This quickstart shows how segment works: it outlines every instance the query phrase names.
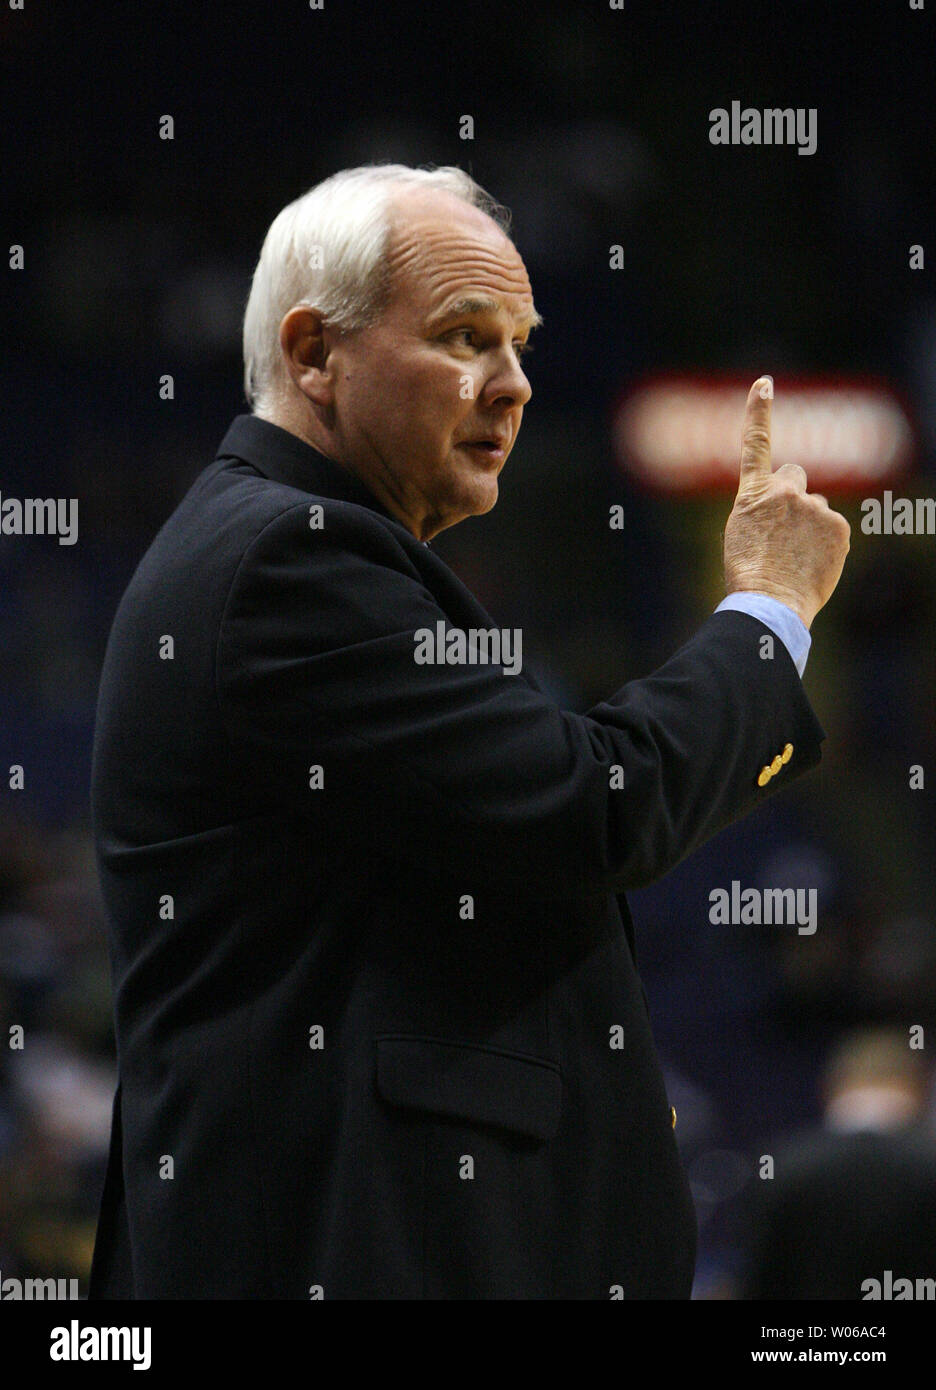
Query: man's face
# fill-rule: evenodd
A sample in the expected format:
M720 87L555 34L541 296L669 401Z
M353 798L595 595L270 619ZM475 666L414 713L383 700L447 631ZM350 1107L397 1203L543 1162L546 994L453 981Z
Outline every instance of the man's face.
M525 267L513 244L487 216L448 193L408 190L394 200L389 245L390 293L384 312L374 326L337 337L328 359L334 374L334 438L340 462L353 469L389 509L423 540L469 516L488 512L498 499L498 476L514 444L531 390L519 359L537 317Z

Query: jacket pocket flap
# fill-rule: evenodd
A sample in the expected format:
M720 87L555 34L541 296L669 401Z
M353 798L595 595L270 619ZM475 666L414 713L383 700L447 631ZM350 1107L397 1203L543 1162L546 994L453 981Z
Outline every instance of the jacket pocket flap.
M473 1122L492 1125L542 1140L552 1138L558 1130L562 1103L562 1085L559 1065L551 1060L477 1044L413 1035L388 1034L377 1036L377 1085L380 1093L389 1103Z

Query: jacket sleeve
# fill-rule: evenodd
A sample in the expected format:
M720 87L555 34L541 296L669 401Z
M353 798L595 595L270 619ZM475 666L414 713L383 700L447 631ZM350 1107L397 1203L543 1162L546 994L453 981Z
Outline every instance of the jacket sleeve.
M737 612L717 612L655 674L629 683L584 715L563 711L522 677L495 665L417 665L415 632L447 618L392 530L360 508L330 502L322 531L310 530L304 503L280 514L251 542L235 574L219 631L216 664L217 694L233 753L273 808L308 814L360 844L360 848L477 879L480 871L492 888L554 898L618 891L654 880L725 825L819 762L822 732L784 645L774 638L772 659L761 659L761 639L770 632L758 619ZM756 779L789 743L794 752L762 788ZM321 767L321 787L312 787L311 768Z

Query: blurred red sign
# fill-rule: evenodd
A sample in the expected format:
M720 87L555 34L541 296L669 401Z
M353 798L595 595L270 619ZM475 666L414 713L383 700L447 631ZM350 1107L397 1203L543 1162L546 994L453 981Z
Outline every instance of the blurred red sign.
M915 437L908 411L894 391L884 383L863 378L842 377L776 378L771 433L773 467L796 462L806 469L810 491L875 491L906 473L914 461ZM737 490L741 429L747 392L759 373L752 372L750 377L664 374L643 379L626 393L615 411L612 437L619 466L645 486L668 493L688 493L714 489Z

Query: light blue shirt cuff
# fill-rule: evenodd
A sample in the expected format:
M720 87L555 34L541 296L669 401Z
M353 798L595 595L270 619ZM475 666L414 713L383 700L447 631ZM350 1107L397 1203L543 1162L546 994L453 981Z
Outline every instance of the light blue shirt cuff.
M808 629L796 613L786 605L770 596L753 591L737 591L727 596L714 611L737 611L747 613L763 622L783 643L793 660L799 674L802 678L811 645L811 637Z

